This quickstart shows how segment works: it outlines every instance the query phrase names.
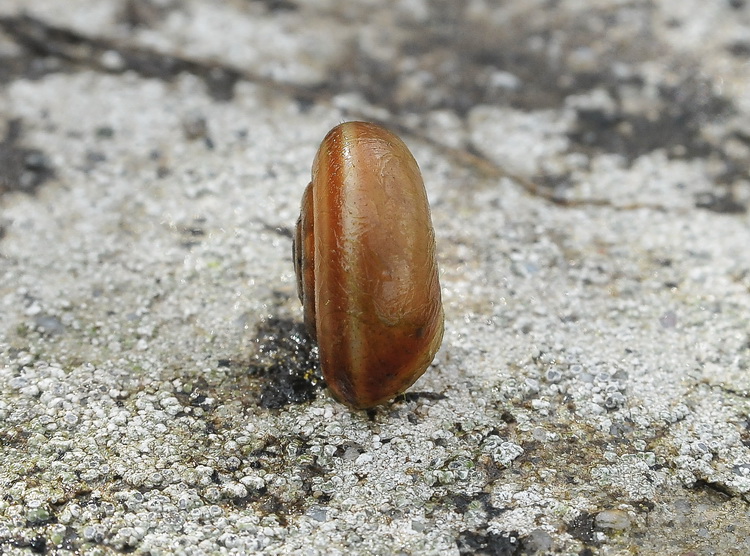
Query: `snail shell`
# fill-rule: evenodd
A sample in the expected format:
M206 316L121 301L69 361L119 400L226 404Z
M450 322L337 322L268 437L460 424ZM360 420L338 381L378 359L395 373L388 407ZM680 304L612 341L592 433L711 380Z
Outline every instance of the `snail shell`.
M403 392L417 380L431 363L443 337L443 313L435 252L435 241L426 192L417 163L402 140L380 126L365 122L347 122L333 128L325 137L313 162L311 183L305 189L294 242L294 262L306 326L318 343L323 376L336 398L354 408L373 407Z

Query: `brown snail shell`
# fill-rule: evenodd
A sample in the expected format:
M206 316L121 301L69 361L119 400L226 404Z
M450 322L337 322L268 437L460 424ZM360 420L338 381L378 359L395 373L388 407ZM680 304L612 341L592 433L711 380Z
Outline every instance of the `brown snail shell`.
M337 399L355 408L373 407L403 392L421 376L430 364L443 339L443 314L433 231L426 192L417 163L402 140L382 127L368 122L347 122L333 128L325 137L313 162L311 183L305 189L294 242L294 262L306 326L318 343L323 376Z

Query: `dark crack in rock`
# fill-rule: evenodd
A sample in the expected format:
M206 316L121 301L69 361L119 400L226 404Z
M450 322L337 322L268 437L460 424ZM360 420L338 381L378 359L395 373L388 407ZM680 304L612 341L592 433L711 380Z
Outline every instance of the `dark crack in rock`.
M203 79L208 92L215 100L224 101L232 100L234 93L234 86L241 76L240 71L217 64L203 63L143 48L130 46L105 39L90 37L75 31L52 25L33 17L26 15L17 17L0 17L0 27L20 45L38 57L48 57L84 68L93 68L99 71L114 73L122 73L132 71L142 76L170 81L183 72L196 75ZM114 52L117 56L117 63L106 62L111 59Z

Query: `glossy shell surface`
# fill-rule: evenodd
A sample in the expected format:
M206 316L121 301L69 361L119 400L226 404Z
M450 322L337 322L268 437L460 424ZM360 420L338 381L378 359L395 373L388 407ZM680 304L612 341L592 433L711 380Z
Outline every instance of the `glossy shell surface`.
M323 140L313 163L312 180L304 192L300 217L297 223L294 252L299 294L303 304L306 325L318 342L322 370L328 385L339 400L355 408L368 408L388 400L407 389L425 372L441 343L443 334L443 314L433 231L427 197L418 165L403 141L382 127L367 122L347 122L332 129Z

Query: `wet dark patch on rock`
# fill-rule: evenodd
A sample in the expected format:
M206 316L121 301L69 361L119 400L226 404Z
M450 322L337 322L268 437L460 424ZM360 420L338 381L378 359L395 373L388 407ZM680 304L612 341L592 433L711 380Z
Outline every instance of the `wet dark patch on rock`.
M266 409L278 409L291 404L300 404L314 400L324 383L319 373L319 364L317 347L306 331L303 324L287 319L273 318L260 323L255 334L256 352L247 367L238 369L242 374L236 377L240 383L231 387L243 389L247 395L253 395L257 404Z
M480 533L469 531L461 532L457 541L457 549L461 555L504 556L511 556L523 553L523 548L517 531L496 533L488 532Z
M22 133L22 125L20 120L13 120L8 123L7 131L5 137L0 143L0 195L11 192L17 191L34 194L40 185L54 176L54 171L48 158L42 151L23 147L18 144Z
M24 549L28 548L34 554L47 554L47 542L45 538L39 535L31 537L12 540L10 544L14 547L20 549ZM0 544L0 548L2 548L3 544Z
M658 149L665 149L668 155L674 158L688 158L705 157L716 149L703 138L701 131L704 125L729 116L733 110L731 104L724 99L712 93L709 83L687 75L678 85L658 87L658 97L648 104L656 103L657 107L651 106L648 112L630 112L624 109L617 86L610 86L607 91L617 107L613 111L594 108L578 108L575 129L568 136L573 144L572 150L582 151L592 154L604 152L620 154L630 161ZM636 95L645 99L646 95L642 86L630 84L631 88L641 89Z
M596 538L595 516L586 512L582 512L568 524L567 531L571 536L587 544L598 545Z
M561 11L555 2L534 6L510 16L479 19L470 16L468 3L437 2L431 5L431 13L420 33L409 32L414 23L410 21L398 21L404 33L393 33L392 41L398 46L399 58L412 60L407 71L390 59L383 59L359 44L352 44L350 57L339 66L339 71L332 81L336 90L355 90L376 105L389 107L393 112L423 112L439 109L452 111L462 116L478 104L509 106L523 110L534 110L560 107L568 96L618 82L613 66L629 66L657 56L662 48L651 32L649 18L626 8L616 11L590 9L584 14ZM616 41L611 38L611 30L623 26L636 26L643 40Z
M453 494L446 497L446 502L454 506L459 513L464 514L469 510L471 506L483 512L488 522L491 519L495 518L504 513L508 509L495 507L491 502L491 496L487 493L483 492L470 496L463 494Z
M731 164L720 143L709 140L703 129L731 116L735 109L731 102L716 93L714 84L699 73L689 59L671 59L668 47L659 42L650 13L625 6L615 9L576 11L561 10L556 2L480 20L469 16L469 8L452 3L434 2L419 34L407 31L414 23L400 20L388 36L399 60L408 59L410 64L395 64L395 58L368 44L353 42L350 56L340 64L330 82L331 91L355 91L374 105L386 107L393 113L424 113L441 109L464 117L477 105L506 106L525 111L560 109L571 104L578 118L568 136L571 151L589 154L616 153L631 161L656 150L664 150L669 157L686 159L714 156ZM666 77L661 84L643 76L642 63L662 62ZM604 93L611 102L607 108L587 104L585 97L594 93ZM629 36L628 40L613 38L616 32Z

